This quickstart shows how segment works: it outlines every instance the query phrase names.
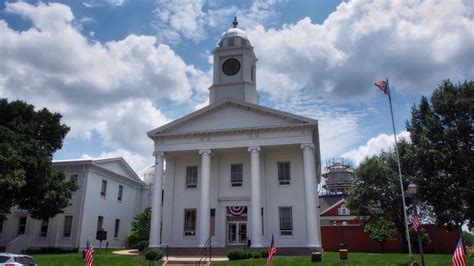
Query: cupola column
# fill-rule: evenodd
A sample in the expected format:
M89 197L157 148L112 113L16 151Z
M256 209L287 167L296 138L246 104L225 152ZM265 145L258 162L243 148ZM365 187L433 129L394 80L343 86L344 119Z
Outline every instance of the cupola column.
M152 198L152 208L150 230L149 247L159 247L161 240L161 231L162 209L162 195L163 173L163 167L164 163L165 153L161 152L156 152L153 154L155 157L155 173L153 185Z
M262 237L262 230L261 207L261 202L260 179L260 147L249 147L248 150L250 152L251 162L251 230L251 247L255 248L262 247L261 239Z
M307 247L321 247L320 229L319 218L319 199L317 193L315 165L314 144L302 144L300 146L303 151L304 184L305 192L306 223L307 231Z
M200 198L199 221L199 246L204 247L207 241L210 236L210 200L209 196L210 190L210 166L211 162L210 158L211 154L211 150L200 150L199 152L201 155L201 183Z

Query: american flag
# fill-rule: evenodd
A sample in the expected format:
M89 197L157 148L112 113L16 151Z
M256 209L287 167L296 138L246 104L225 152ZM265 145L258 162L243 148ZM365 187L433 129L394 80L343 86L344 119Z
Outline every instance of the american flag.
M387 95L388 93L388 87L386 81L379 81L373 84L376 86L381 90Z
M416 214L413 218L412 225L413 229L415 232L419 230L418 229L420 224L420 217L417 215Z
M276 254L276 250L277 252L274 240L274 236L272 233L272 239L271 244L269 248L269 252L267 260L267 266L271 266L272 264L273 255L274 257Z
M452 265L455 266L466 266L467 264L467 262L465 256L465 249L463 244L462 235L461 238L459 240L455 250L454 253L452 260Z
M94 249L90 244L89 240L87 240L86 250L85 257L85 265L88 266L93 266L94 262L93 253L94 253Z

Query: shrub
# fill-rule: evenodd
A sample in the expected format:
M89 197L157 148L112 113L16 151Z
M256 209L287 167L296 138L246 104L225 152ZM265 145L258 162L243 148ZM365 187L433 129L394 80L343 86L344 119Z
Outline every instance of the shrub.
M255 252L251 252L252 256L252 258L257 259L262 258L262 255L260 251L253 251Z
M77 248L69 248L49 247L42 247L40 248L29 248L25 250L22 251L22 253L27 254L31 254L29 255L36 254L60 254L71 253L75 253L79 252L79 249Z
M263 249L261 250L260 251L262 259L263 258L268 258L269 253L267 249Z
M147 241L142 241L138 242L137 246L136 246L140 252L141 252L147 248L149 244L149 242Z
M146 260L158 260L162 258L163 256L163 252L158 248L151 248L146 251L145 256Z
M247 259L248 257L248 253L250 253L246 251L241 249L231 249L227 254L228 259L231 260L238 260Z

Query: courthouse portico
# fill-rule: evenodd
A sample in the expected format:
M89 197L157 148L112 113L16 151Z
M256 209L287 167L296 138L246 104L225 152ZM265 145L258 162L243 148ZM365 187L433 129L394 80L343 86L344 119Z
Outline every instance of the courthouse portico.
M150 246L193 247L204 246L210 237L214 246L222 247L245 244L249 239L253 248L268 246L273 234L280 247L321 247L317 185L320 175L319 135L317 121L312 119L261 106L256 88L256 58L251 45L244 32L235 25L224 33L214 51L214 75L213 84L210 88L210 105L149 132L148 136L154 140L155 180L153 188ZM163 173L166 164L166 185L163 185Z

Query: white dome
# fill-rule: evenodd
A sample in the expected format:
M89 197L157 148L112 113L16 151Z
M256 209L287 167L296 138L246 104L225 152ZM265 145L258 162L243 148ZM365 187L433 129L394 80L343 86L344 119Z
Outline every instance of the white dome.
M235 37L240 37L248 40L246 33L242 30L238 28L230 28L230 29L223 33L221 37L221 41L222 40L226 38Z
M231 28L222 34L222 35L217 45L217 46L222 47L226 47L236 45L246 45L250 46L250 43L246 34L244 31L238 28ZM241 39L238 42L237 39Z

